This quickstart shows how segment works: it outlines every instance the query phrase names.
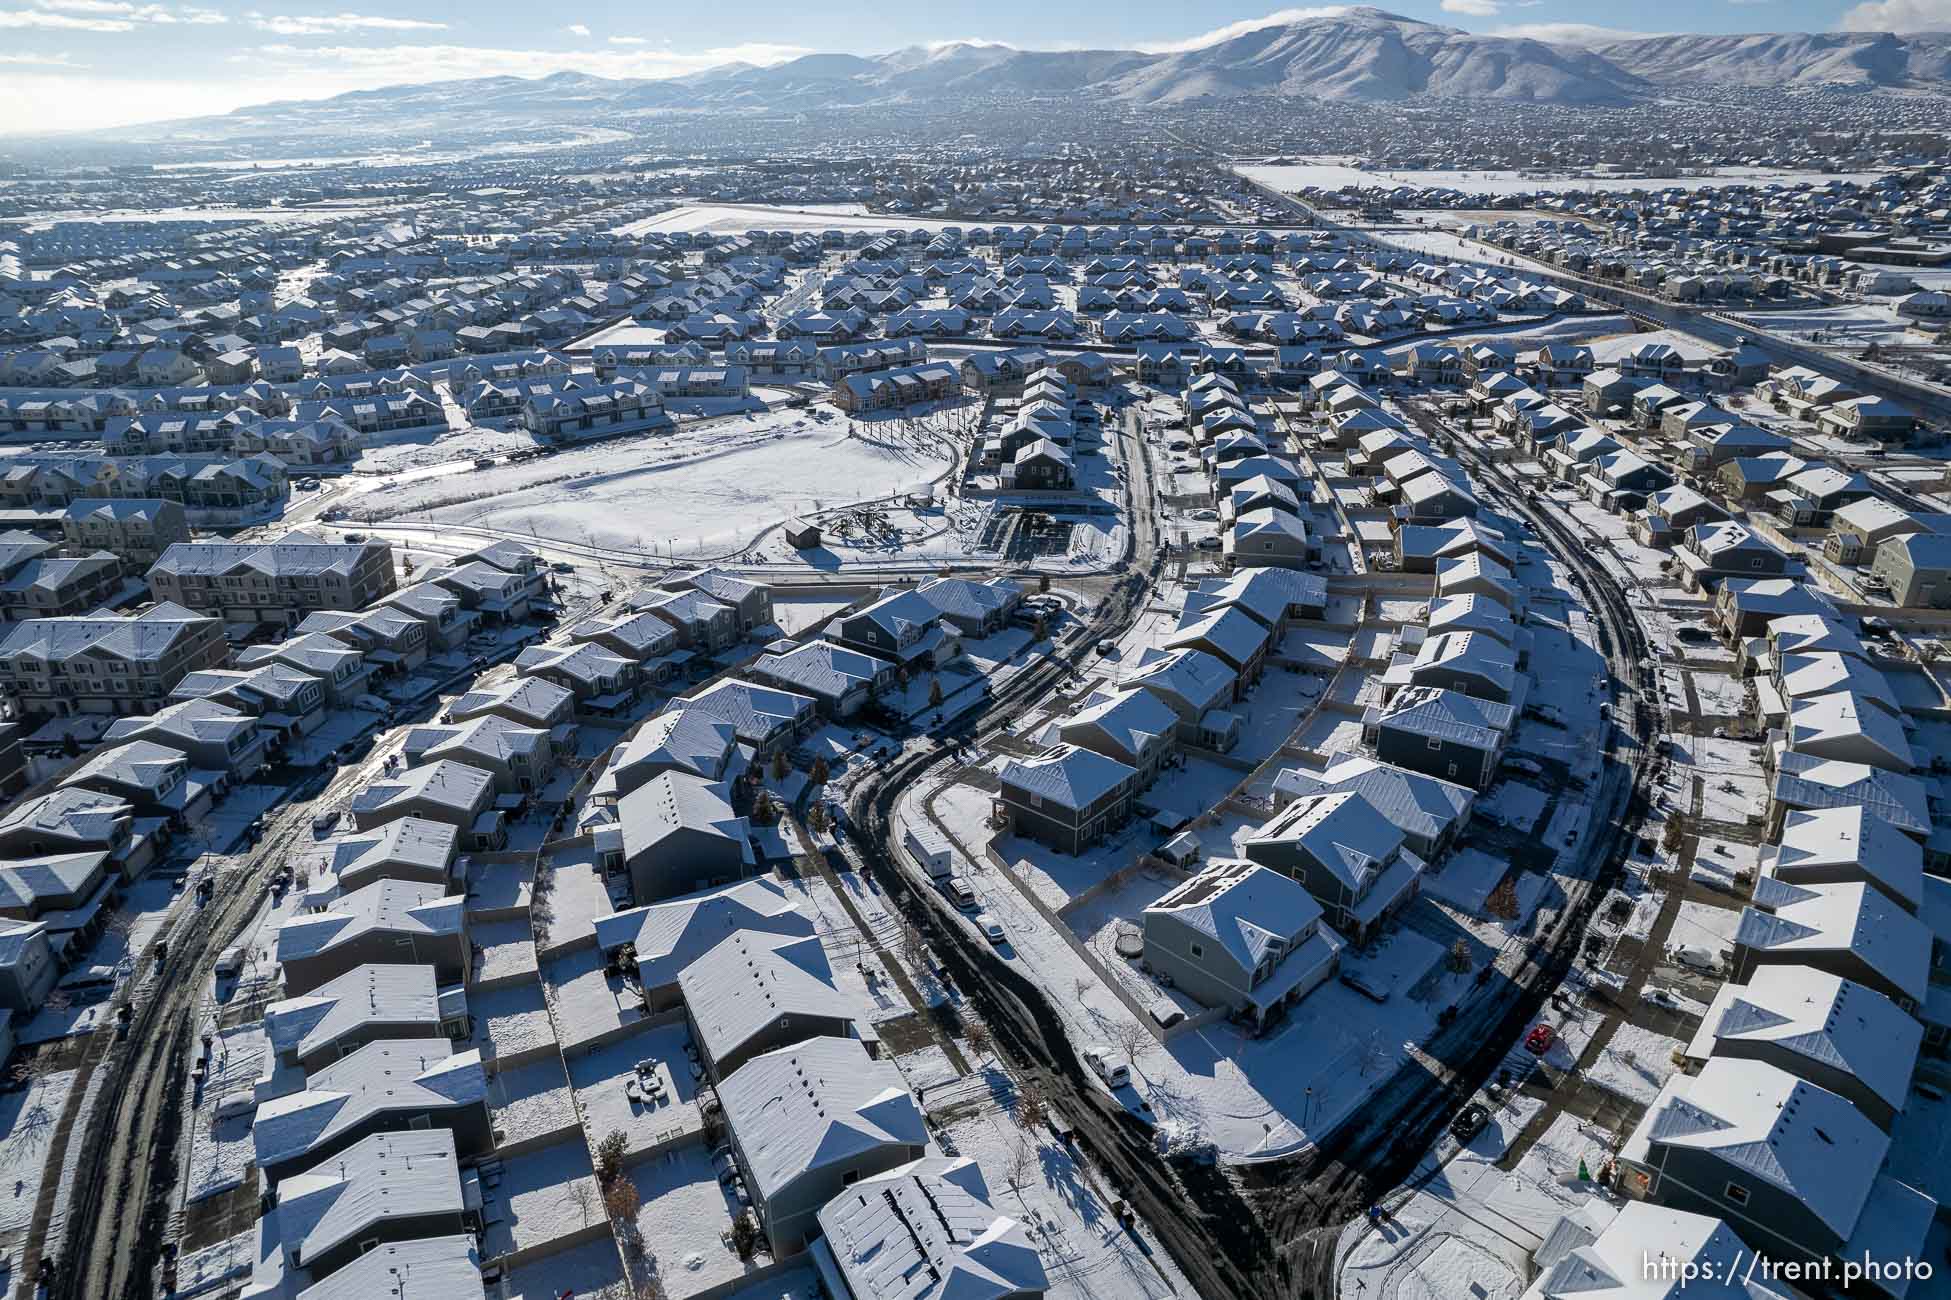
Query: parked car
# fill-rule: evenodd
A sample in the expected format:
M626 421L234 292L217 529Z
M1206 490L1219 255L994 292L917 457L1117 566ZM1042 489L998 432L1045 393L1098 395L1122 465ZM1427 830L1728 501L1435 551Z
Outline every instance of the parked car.
M1001 945L1006 939L1006 932L1000 923L986 913L978 913L974 919L978 929L992 945Z
M944 888L956 905L964 909L975 908L977 901L976 896L968 881L961 876L950 876L945 883Z
M1719 973L1721 964L1719 955L1704 947L1683 944L1670 947L1667 954L1674 963L1702 974L1715 975Z
M1540 1022L1529 1031L1524 1040L1524 1047L1533 1053L1541 1056L1548 1052L1555 1042L1555 1029L1548 1023Z
M1652 1005L1665 1010L1677 1012L1683 1009L1683 1001L1679 995L1670 989L1655 987L1642 990L1642 999Z
M1486 1127L1490 1118L1490 1112L1483 1104L1473 1102L1462 1109L1451 1122L1450 1131L1459 1143L1466 1144Z
M322 836L328 834L336 827L341 815L340 811L335 809L316 814L312 822L312 829L315 836Z

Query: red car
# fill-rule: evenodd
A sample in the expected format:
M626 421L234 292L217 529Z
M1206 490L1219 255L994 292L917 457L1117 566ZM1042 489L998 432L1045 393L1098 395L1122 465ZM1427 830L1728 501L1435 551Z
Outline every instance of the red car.
M1548 1052L1555 1042L1555 1031L1550 1024L1541 1022L1533 1027L1527 1034L1524 1040L1525 1047L1533 1053L1541 1056Z

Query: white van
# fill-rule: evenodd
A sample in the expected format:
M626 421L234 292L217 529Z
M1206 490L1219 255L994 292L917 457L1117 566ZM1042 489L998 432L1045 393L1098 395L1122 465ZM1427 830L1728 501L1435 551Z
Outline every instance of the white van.
M215 973L220 977L234 977L242 973L246 960L246 949L240 945L235 945L224 950L219 956L215 965Z
M1716 975L1720 974L1721 962L1719 954L1699 945L1672 945L1668 951L1668 956L1674 963L1703 974Z
M1123 1061L1095 1049L1085 1051L1083 1055L1085 1062L1108 1087L1115 1089L1130 1085L1129 1066Z
M966 910L976 906L977 898L970 884L965 878L958 876L951 876L944 882L944 888L958 907Z

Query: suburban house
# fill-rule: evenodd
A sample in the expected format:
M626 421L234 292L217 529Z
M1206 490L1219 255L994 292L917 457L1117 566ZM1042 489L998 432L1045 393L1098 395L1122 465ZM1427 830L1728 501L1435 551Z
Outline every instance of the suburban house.
M1094 751L1067 743L1059 744L1032 758L1009 758L999 771L999 788L994 800L994 818L1014 833L1049 844L1061 852L1078 854L1128 818L1140 775L1133 767Z
M8 627L0 635L0 693L15 701L23 715L60 717L89 713L122 715L154 713L188 674L221 665L228 656L222 621L165 601L133 617L91 616L32 619Z
M597 948L610 957L627 950L634 961L647 1008L654 1015L682 1005L680 974L733 933L763 933L802 938L815 935L813 918L794 903L774 879L760 876L595 918Z
M872 1059L857 1039L816 1037L751 1058L717 1086L733 1148L761 1228L775 1258L787 1258L803 1250L818 1234L821 1209L863 1180L910 1164L924 1156L931 1138L920 1109L892 1061Z
M729 933L678 973L679 990L704 1071L718 1084L755 1056L816 1037L855 1038L861 1006L840 990L818 936L795 933L796 926Z
M1144 961L1155 976L1204 1003L1250 1016L1257 1027L1336 974L1344 941L1324 924L1322 907L1300 881L1252 861L1218 859L1173 888L1143 911Z
M449 1039L439 1038L375 1040L308 1076L305 1089L259 1104L251 1130L257 1166L265 1178L278 1182L341 1154L373 1134L438 1129L450 1131L457 1155L470 1160L488 1154L494 1146L488 1103L488 1082L478 1050L456 1051Z
M929 1156L881 1173L857 1179L818 1211L818 1230L808 1248L832 1300L945 1300L949 1297L981 1296L1004 1300L1038 1300L1049 1287L1048 1273L1027 1227L995 1208L978 1164L968 1157ZM925 1279L934 1284L917 1292L910 1279Z
M617 800L615 825L599 827L595 834L598 863L603 869L628 873L635 902L642 905L735 881L754 873L756 863L745 818L734 813L721 785L683 770L668 770L655 775Z
M1666 1082L1617 1157L1626 1194L1686 1212L1720 1217L1767 1255L1787 1260L1870 1259L1901 1272L1904 1259L1916 1260L1937 1212L1935 1202L1881 1170L1891 1139L1845 1098L1766 1061L1715 1057L1697 1074L1676 1074Z
M1508 705L1433 686L1409 686L1397 692L1386 705L1368 709L1362 723L1364 740L1373 746L1380 761L1441 778L1480 791L1491 785L1516 722L1516 712Z
M282 971L285 995L292 998L312 991L362 965L431 965L440 984L463 983L472 971L464 897L446 894L444 885L381 878L360 889L340 894L324 911L302 912L285 921L278 929L274 953Z
M293 532L272 543L259 545L218 542L187 542L170 545L146 576L156 597L191 610L213 612L229 623L268 622L293 627L308 614L318 610L362 610L397 589L391 543L375 540L353 543L328 542L302 532Z
M1296 798L1250 836L1241 848L1248 859L1298 880L1321 905L1331 925L1361 944L1390 916L1408 904L1418 892L1425 863L1403 849L1403 835L1359 793L1343 792Z

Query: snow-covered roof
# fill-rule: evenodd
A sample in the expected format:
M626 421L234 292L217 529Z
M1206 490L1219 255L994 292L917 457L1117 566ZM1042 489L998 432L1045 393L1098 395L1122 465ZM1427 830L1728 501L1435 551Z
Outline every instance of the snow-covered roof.
M599 917L594 922L598 947L607 953L629 943L635 949L640 984L648 990L675 982L683 969L734 933L767 933L800 938L815 933L812 921L771 877L761 877Z
M815 640L797 645L789 651L762 655L752 666L751 671L790 688L819 698L836 699L859 687L868 686L891 669L887 660L823 640Z
M1548 1300L1790 1300L1792 1294L1752 1275L1753 1252L1731 1227L1718 1218L1696 1214L1631 1199L1598 1237L1557 1257L1525 1296Z
M449 1039L423 1038L373 1041L309 1076L305 1090L260 1104L252 1130L259 1169L275 1171L365 1124L391 1114L404 1118L486 1103L487 1085L479 1051L455 1052Z
M1422 736L1453 741L1483 750L1495 750L1511 727L1516 714L1510 705L1479 699L1457 691L1421 685L1405 687L1389 702L1379 720L1382 726Z
M1178 651L1148 652L1140 658L1134 670L1123 678L1124 685L1144 686L1165 698L1182 700L1195 717L1229 700L1237 674L1227 663L1204 650L1187 649Z
M1148 690L1141 687L1117 691L1096 693L1059 725L1062 732L1093 730L1100 733L1119 749L1130 755L1141 754L1158 739L1174 736L1178 718L1166 704Z
M1858 758L1900 772L1908 772L1914 765L1912 748L1897 716L1847 691L1838 691L1794 701L1785 729L1786 743L1790 750L1840 757Z
M275 952L279 963L312 957L375 932L405 935L438 936L459 934L463 928L465 897L447 896L442 885L382 878L362 888L339 896L327 911L303 913L290 917L279 927Z
M716 837L736 844L747 862L752 858L746 819L735 813L721 786L685 771L669 769L622 797L616 809L627 856L633 858L680 832Z
M410 1296L469 1297L482 1288L479 1252L473 1236L464 1234L384 1243L363 1254L343 1268L300 1293L298 1300L406 1300ZM402 1279L411 1277L412 1292L403 1292Z
M1184 619L1176 630L1166 636L1161 643L1167 649L1194 649L1209 647L1237 670L1243 668L1268 644L1269 632L1256 619L1236 608L1228 607L1211 612L1192 615Z
M1221 859L1213 862L1177 885L1144 910L1147 917L1162 913L1212 939L1243 972L1251 972L1271 953L1284 950L1319 925L1324 911L1306 888L1293 878L1251 861Z
M1373 880L1394 861L1402 845L1403 834L1358 792L1344 790L1297 799L1246 838L1242 847L1247 856L1261 862L1264 854L1279 852L1277 847L1300 850L1343 884L1354 898L1361 896Z
M452 1131L443 1129L374 1133L309 1169L277 1180L277 1201L257 1223L257 1257L244 1300L293 1300L308 1277L306 1270L324 1257L366 1235L391 1235L403 1229L385 1225L424 1216L459 1216L466 1210Z
M1743 909L1735 934L1735 944L1753 951L1810 959L1821 954L1849 953L1913 1002L1922 1003L1928 989L1933 937L1925 924L1873 886L1859 882L1802 886L1765 877L1757 880L1754 904Z
M1923 895L1923 847L1859 804L1839 807L1786 812L1777 847L1765 853L1760 874L1788 881L1819 881L1847 871L1873 882L1908 910L1915 911Z
M1049 1279L1035 1243L1021 1223L993 1208L978 1165L967 1157L932 1156L859 1181L819 1210L822 1240L843 1275L851 1300L993 1300L1045 1293Z
M699 710L733 724L740 741L762 743L781 727L794 725L812 715L817 707L812 698L782 689L725 677L694 696L672 703L687 710Z
M925 1147L929 1136L920 1110L894 1063L871 1058L859 1040L819 1037L753 1057L719 1085L718 1093L756 1193L768 1201L805 1174L835 1166L845 1166L872 1152L889 1147Z
M679 984L701 1047L714 1062L726 1059L783 1016L797 1015L852 1020L860 1008L838 989L825 952L816 935L753 930L733 932L689 963L679 974Z
M1889 1138L1846 1099L1764 1062L1713 1056L1698 1075L1677 1074L1669 1080L1628 1141L1623 1154L1640 1160L1651 1146L1687 1147L1713 1154L1728 1166L1731 1174L1764 1182L1798 1201L1842 1239L1852 1235L1889 1146Z
M1080 812L1138 774L1135 769L1119 761L1072 744L1061 744L1038 756L1027 758L1010 757L998 771L1003 787L1017 789L1069 810Z
M1467 815L1475 797L1470 789L1432 776L1358 756L1346 756L1318 774L1292 768L1281 771L1273 785L1278 796L1295 798L1346 791L1358 793L1403 833L1432 842Z
M1879 817L1916 837L1929 836L1933 823L1926 791L1921 782L1906 774L1851 761L1839 760L1788 750L1777 755L1774 797L1790 808L1820 808L1863 804Z
M443 760L408 769L396 777L374 783L354 797L351 807L355 815L374 813L420 801L442 809L471 816L491 801L493 780L489 774L477 768L451 760Z
M417 1026L432 1034L441 1022L441 1001L432 965L361 965L307 993L272 1003L263 1012L264 1029L278 1058L306 1059L354 1033L380 1026Z
M1923 1026L1879 991L1828 972L1797 965L1761 965L1746 984L1721 984L1685 1053L1701 1060L1715 1054L1717 1044L1728 1042L1761 1043L1855 1077L1896 1111L1903 1108L1922 1043Z
M727 761L736 746L737 734L732 724L703 710L686 709L680 705L668 709L645 722L611 757L610 772L618 774L636 767L655 772L674 768L711 781L723 777Z

